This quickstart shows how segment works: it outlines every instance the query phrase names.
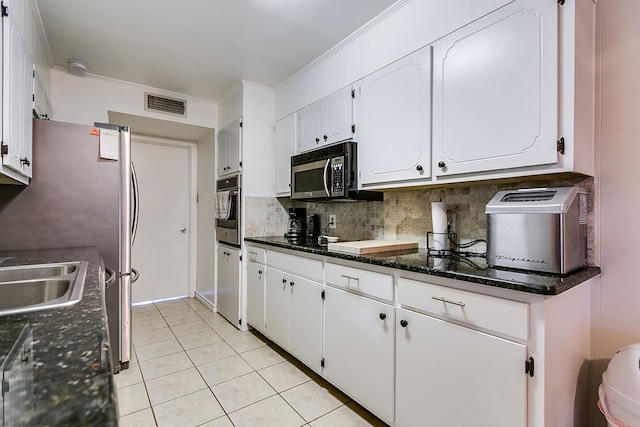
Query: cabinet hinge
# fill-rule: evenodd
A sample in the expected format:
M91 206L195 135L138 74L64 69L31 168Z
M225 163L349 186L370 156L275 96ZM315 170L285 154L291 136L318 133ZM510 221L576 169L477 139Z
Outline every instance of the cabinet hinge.
M534 365L535 367L534 359L533 357L529 357L528 361L525 361L525 373L532 377L534 376Z
M239 261L242 261L242 255L239 256Z
M321 360L321 367L324 368L325 366L325 360L323 357Z
M353 134L355 134L356 130L356 125L354 124L353 123L351 129Z
M239 162L239 167L242 167L242 161Z
M325 290L321 291L321 299L324 300L325 300L325 291L323 291Z
M2 143L0 143L0 156L3 156L8 155L8 146Z
M1 16L3 17L8 16L8 6L5 6L3 1L0 5Z
M35 94L32 94L32 102L36 101L35 100Z
M239 127L243 128L241 127L243 127L243 123L241 120L239 123Z
M560 154L564 154L565 152L565 142L564 137L561 137L557 142L557 150Z
M565 0L557 0L557 1L559 5L563 5L565 4Z
M351 95L354 100L356 96L355 95L355 89L352 89L351 91Z
M239 319L239 325L242 325L242 319Z
M10 384L8 381L4 380L3 382L2 380L2 395L9 392Z
M36 75L35 74L35 70L33 70L32 72L32 76L34 79Z

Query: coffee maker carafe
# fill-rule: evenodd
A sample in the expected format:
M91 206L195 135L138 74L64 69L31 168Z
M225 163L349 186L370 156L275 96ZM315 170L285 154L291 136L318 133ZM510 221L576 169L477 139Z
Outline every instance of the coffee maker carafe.
M285 234L285 238L297 242L304 242L306 238L307 227L306 224L306 208L289 208L289 225L288 230Z

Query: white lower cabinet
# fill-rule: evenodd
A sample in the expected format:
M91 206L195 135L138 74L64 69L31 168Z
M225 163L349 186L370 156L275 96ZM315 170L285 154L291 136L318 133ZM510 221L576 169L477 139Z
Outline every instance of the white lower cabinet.
M249 262L247 266L247 323L253 327L261 333L265 333L265 284L266 270L265 265L253 262Z
M396 321L397 335L396 350L396 427L410 427L424 425L444 426L515 427L527 425L527 378L524 368L527 352L527 346L398 307Z
M393 424L394 377L394 306L328 286L327 286L325 292L325 356L324 377L329 381L388 423Z
M279 345L315 371L321 372L322 348L322 285L318 283L296 275L267 266L266 275L265 334Z
M239 328L241 319L240 318L240 249L219 245L217 253L218 264L217 279L217 312L224 317L235 326Z

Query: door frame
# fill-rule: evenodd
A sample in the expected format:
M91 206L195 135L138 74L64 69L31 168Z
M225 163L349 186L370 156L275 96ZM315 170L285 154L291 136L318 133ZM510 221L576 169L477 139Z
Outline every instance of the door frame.
M188 149L189 165L189 223L187 227L189 237L188 264L188 293L189 297L194 297L196 287L197 235L197 144L192 142L154 137L132 133L131 138L132 143L139 143L180 148L184 148Z

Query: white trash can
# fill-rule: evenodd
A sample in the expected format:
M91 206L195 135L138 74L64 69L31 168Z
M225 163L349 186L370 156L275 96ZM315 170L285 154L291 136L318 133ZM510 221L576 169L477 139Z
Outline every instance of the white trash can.
M621 348L612 359L602 377L602 383L599 388L599 397L598 406L605 416L610 427L640 427L640 342Z

